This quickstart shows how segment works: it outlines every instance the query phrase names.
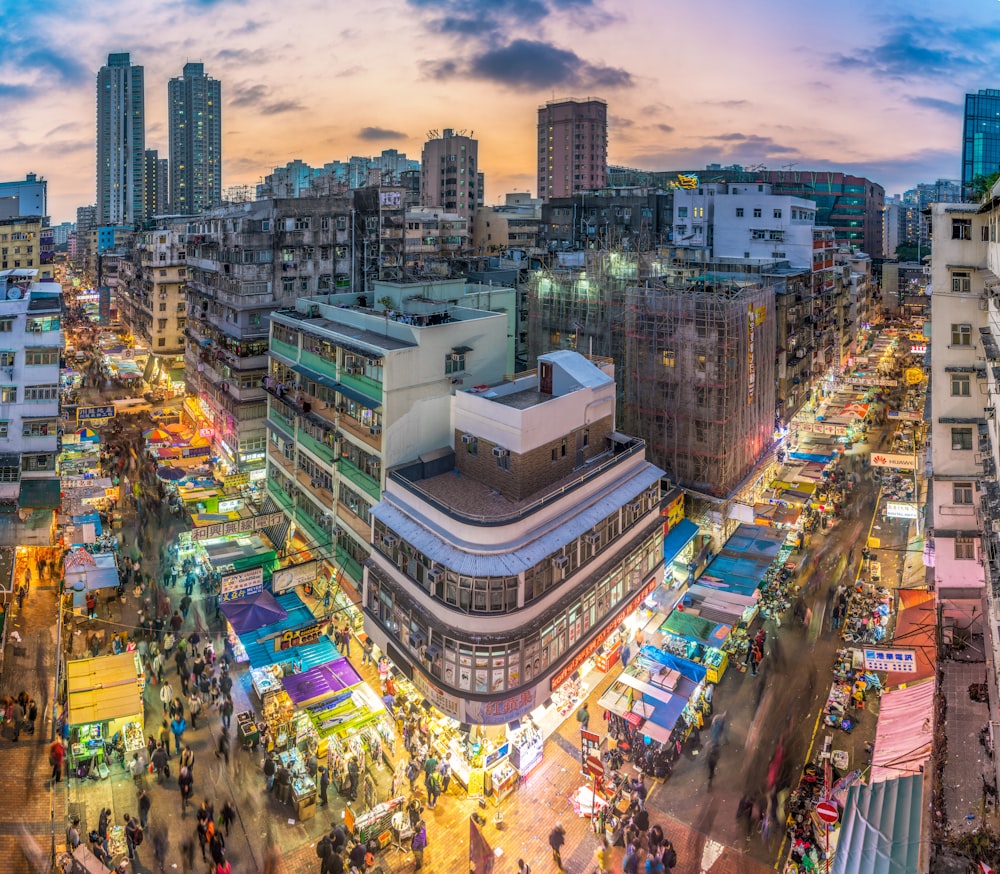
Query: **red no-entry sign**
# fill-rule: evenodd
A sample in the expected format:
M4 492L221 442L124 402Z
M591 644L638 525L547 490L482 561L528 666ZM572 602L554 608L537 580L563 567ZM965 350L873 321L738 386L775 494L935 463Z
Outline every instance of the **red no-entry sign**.
M589 756L586 758L585 765L586 769L592 776L600 778L604 776L605 770L604 765L600 758L596 756Z
M818 803L816 807L816 814L826 824L831 825L837 822L839 818L839 811L835 804L824 801Z

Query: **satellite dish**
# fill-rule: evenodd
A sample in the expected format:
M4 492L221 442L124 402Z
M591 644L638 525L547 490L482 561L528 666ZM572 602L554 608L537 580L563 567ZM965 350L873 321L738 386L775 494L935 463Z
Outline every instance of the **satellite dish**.
M21 298L22 294L22 290L18 286L13 286L8 289L7 294L7 299L12 300L17 300Z

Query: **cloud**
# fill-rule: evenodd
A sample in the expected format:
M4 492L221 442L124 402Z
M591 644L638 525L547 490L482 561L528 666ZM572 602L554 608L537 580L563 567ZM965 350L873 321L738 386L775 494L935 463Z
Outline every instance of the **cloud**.
M705 104L727 108L737 108L751 105L750 101L743 99L727 99L725 100L708 100L704 101Z
M347 78L358 75L365 72L366 68L360 65L354 65L334 74L334 78Z
M867 72L876 77L901 81L917 78L929 78L955 74L978 68L992 53L992 48L1000 36L1000 30L988 26L974 31L974 39L960 38L968 30L949 28L944 22L912 18L891 29L877 45L863 47L852 53L833 55L829 62L835 69Z
M403 132L391 129L372 126L363 127L357 134L358 138L367 141L397 140L408 139L407 135Z
M630 87L633 83L631 74L627 70L589 63L574 52L545 42L523 39L517 39L505 46L487 49L471 58L466 72L473 77L487 80L519 90L533 90L561 86L605 88ZM459 67L450 61L438 68L438 78L444 78L460 71Z
M260 83L252 85L245 83L233 87L233 94L229 100L230 106L255 106L265 100L269 92L268 87Z
M674 127L668 124L660 123L653 126L658 130L664 133L672 133L676 130Z
M303 104L296 100L281 100L265 104L258 109L262 114L271 115L301 110L305 108Z
M213 59L223 65L254 65L267 63L272 57L272 53L262 48L248 49L225 48L217 51Z
M928 96L911 96L906 99L913 105L938 111L950 116L961 117L964 115L964 105L955 102Z
M525 30L536 34L547 19L559 15L568 23L584 31L606 26L615 20L614 16L599 8L595 0L407 0L410 6L425 14L427 27L433 32L478 41L485 46L509 38L512 33Z

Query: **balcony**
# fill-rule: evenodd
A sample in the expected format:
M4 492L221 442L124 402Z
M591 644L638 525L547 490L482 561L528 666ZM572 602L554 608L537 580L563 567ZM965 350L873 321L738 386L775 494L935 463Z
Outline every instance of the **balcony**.
M297 362L299 353L298 347L276 338L273 335L270 340L270 350L293 362Z
M363 569L361 563L355 559L342 547L339 544L336 549L336 562L356 584L360 584L363 578ZM370 528L363 537L363 542L368 543L370 539Z
M360 538L365 542L369 542L371 532L370 525L367 524L358 516L342 501L338 500L337 505L337 518L349 527Z
M316 439L304 430L299 430L298 439L302 446L326 464L331 467L337 463L338 457L333 448Z
M371 401L369 408L374 409L381 406L383 387L382 383L363 374L350 374L346 368L342 368L339 380L344 386L355 390Z
M333 510L333 492L321 486L314 486L312 478L306 471L298 470L296 473L296 477L300 490L309 494L321 509L328 512Z
M381 434L371 434L371 428L363 425L349 415L341 415L338 419L338 425L342 432L347 433L358 439L371 448L380 452L382 447Z
M339 464L339 468L340 476L352 483L366 493L376 501L380 500L381 494L378 482L358 468L346 458L341 457Z
M303 349L300 354L299 363L333 380L337 381L337 371L336 364L328 359L321 356L308 349Z
M277 427L281 432L285 433L290 441L294 441L295 437L295 427L294 422L291 418L284 415L276 409L273 403L269 405L267 420Z

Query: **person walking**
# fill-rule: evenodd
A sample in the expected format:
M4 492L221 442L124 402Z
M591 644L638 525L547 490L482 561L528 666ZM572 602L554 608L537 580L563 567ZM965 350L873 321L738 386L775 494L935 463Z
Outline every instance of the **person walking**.
M428 799L427 808L434 809L442 790L442 779L440 774L436 770L428 776L427 785Z
M12 727L13 733L12 742L19 742L19 735L24 721L25 713L23 706L19 700L15 700L10 712L11 712L10 720Z
M142 843L143 837L143 832L138 822L126 812L124 815L126 841L129 860L135 860L137 847Z
M203 704L199 691L196 686L192 686L188 699L188 707L192 720L192 728L197 731L197 718L200 714L202 710Z
M266 791L270 793L273 789L277 767L271 752L267 752L264 760L263 770L266 780Z
M565 828L558 822L549 835L548 840L552 853L553 860L559 872L564 872L561 856L561 849L565 843L566 837Z
M414 871L418 871L422 869L424 852L428 844L425 821L421 819L416 826L415 833L411 842L411 847L414 858Z
M151 757L151 763L159 781L162 783L169 777L168 755L162 744L158 741Z
M169 759L170 756L170 738L171 736L170 727L166 719L163 719L158 734L157 740L163 747Z
M586 730L589 724L589 720L590 716L587 702L585 701L576 713L576 719L580 726L581 730Z
M139 821L141 828L148 831L148 818L151 805L151 799L147 790L144 789L139 792L138 799Z
M611 874L611 854L609 842L607 837L603 837L596 856L596 861L600 874Z
M228 732L224 731L220 733L220 736L215 754L217 758L223 757L228 769L230 762L230 738Z
M179 715L175 715L170 726L175 742L175 754L180 755L181 751L182 741L183 734L187 727L186 719Z
M226 838L230 833L230 828L236 817L236 809L231 799L228 799L221 810L220 818L225 830Z
M232 699L229 695L226 695L220 708L224 728L227 733L230 729L231 721L234 709L234 705Z
M178 777L178 785L180 789L182 804L182 817L186 816L186 809L193 793L193 776L187 768L181 767Z
M186 744L181 754L180 767L186 767L193 777L193 766L195 758L194 754L189 745Z
M62 775L65 757L65 750L61 738L56 738L49 746L48 757L49 765L53 768L48 782L61 782Z
M319 806L327 806L328 802L328 788L330 784L329 770L325 767L319 767L319 795L320 797Z
M711 791L714 777L720 757L721 749L719 743L710 743L707 754L706 762L708 770L708 787Z
M373 664L374 662L372 657L374 648L374 643L370 637L367 637L363 643L363 652L362 665Z
M163 708L164 715L168 713L170 705L174 697L173 689L169 681L163 681L160 690L159 695ZM155 668L154 663L154 675L159 681L159 673Z

